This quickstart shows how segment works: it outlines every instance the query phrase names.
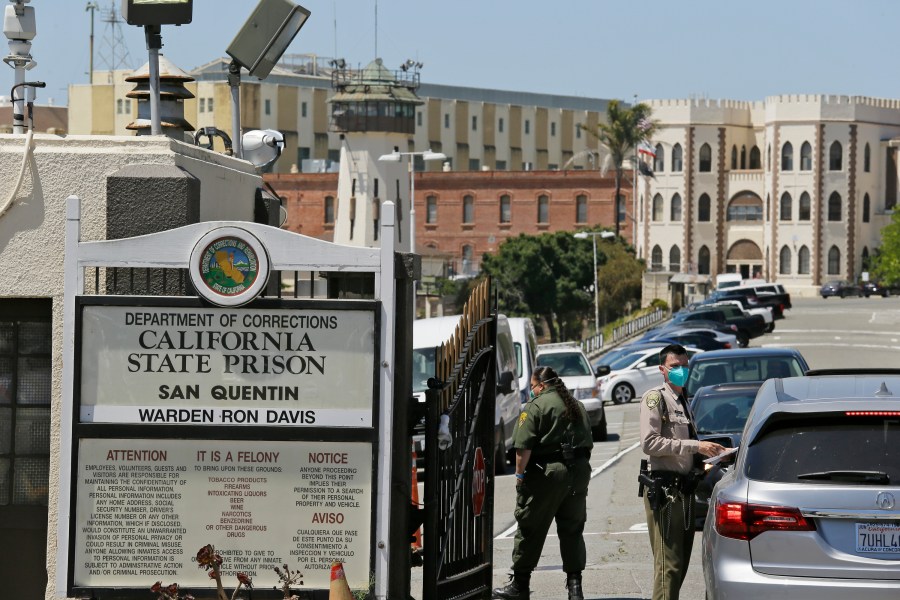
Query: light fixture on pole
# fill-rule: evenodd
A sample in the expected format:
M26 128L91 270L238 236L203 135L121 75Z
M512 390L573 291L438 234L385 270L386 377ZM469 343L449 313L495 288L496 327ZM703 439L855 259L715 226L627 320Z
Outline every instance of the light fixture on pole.
M598 289L597 266L597 247L596 240L598 236L604 239L614 238L616 233L608 231L592 232L594 231L583 231L574 234L575 239L586 239L591 236L593 243L593 266L594 280L595 328L595 334L599 333L599 298Z

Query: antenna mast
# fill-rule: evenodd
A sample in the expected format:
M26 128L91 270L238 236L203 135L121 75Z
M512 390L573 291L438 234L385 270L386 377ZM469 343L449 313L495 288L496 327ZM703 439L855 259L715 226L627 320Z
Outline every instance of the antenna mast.
M101 51L100 56L101 61L108 70L108 82L113 84L113 72L122 68L132 68L133 64L126 45L122 29L122 21L115 5L115 0L110 0L108 9L103 9L101 19L106 25L104 40L105 51Z

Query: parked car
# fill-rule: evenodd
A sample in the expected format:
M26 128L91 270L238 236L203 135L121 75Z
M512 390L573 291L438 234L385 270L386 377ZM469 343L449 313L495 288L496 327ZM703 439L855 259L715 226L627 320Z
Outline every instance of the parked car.
M736 448L740 447L744 427L753 405L762 381L724 383L700 388L692 398L691 407L697 426L697 431L699 439L718 443L726 448ZM694 500L694 514L696 526L701 529L706 518L710 494L714 486L722 477L728 465L734 464L729 461L722 465L708 466L705 476L696 489Z
M672 324L678 324L694 320L704 320L713 321L735 326L738 345L746 348L751 339L761 336L765 333L766 326L762 317L757 315L746 316L735 307L731 306L702 306L694 310L683 310L673 315Z
M872 295L879 295L886 298L893 294L900 293L900 287L879 282L870 281L863 284L862 288L864 296L868 298Z
M518 384L522 403L527 402L530 386L531 376L535 366L535 359L537 348L537 343L534 325L530 318L509 318L508 320L514 346L517 370Z
M766 347L741 350L725 350L706 352L692 357L689 362L689 378L684 390L689 401L701 387L722 383L759 381L775 377L779 378L803 375L810 367L798 350L790 348L772 348Z
M862 287L845 280L833 280L822 285L819 292L823 299L833 296L838 296L842 298L849 296L854 296L858 297L863 295Z
M743 444L737 455L736 463L713 489L701 545L706 594L710 600L737 598L778 598L832 600L854 598L885 600L900 597L900 571L898 557L900 542L900 399L900 371L888 373L816 374L767 382L760 388L744 431Z
M517 368L512 335L507 318L499 314L497 323L496 372L497 389L495 399L495 453L494 458L495 470L499 475L507 471L507 459L512 455L513 432L515 423L521 411L521 403L516 372ZM417 320L413 321L413 391L415 399L424 406L427 380L434 376L435 358L435 348L449 339L459 325L459 315ZM424 417L415 425L413 440L420 466L424 466Z
M709 298L715 301L726 300L738 300L745 308L762 307L771 307L773 318L777 320L784 318L784 312L789 306L789 298L786 294L758 293L754 287L737 287L724 290L716 291L710 294Z
M591 425L594 439L604 442L607 438L607 423L602 401L599 396L599 387L596 373L592 369L586 356L577 343L557 343L553 344L538 345L536 359L536 366L548 366L556 372L571 393L584 405Z
M754 314L762 317L766 325L765 333L771 333L775 329L773 311L771 306L755 307L746 308L739 300L734 299L715 301L708 299L704 301L690 306L690 308L696 308L700 306L730 306L735 307L743 311L745 315Z
M782 284L765 282L761 280L747 280L737 289L752 289L757 296L770 297L776 297L783 305L784 309L788 309L792 308L792 304L790 295L783 286Z
M657 341L665 343L671 343L698 348L707 351L712 350L729 349L737 346L736 337L734 342L720 340L714 335L708 335L717 333L717 332L699 329L687 329L683 330L670 330L662 333L660 338L651 338L651 341Z
M702 321L689 321L689 322L677 324L668 324L663 328L649 331L642 339L647 340L652 340L678 333L694 334L711 338L716 341L724 344L728 344L730 348L738 348L736 332L730 326L726 326L716 323L711 324L716 326L704 327ZM696 346L707 350L703 346ZM694 345L689 343L686 345Z
M666 344L660 344L623 355L609 365L600 367L598 371L600 388L600 396L603 401L611 401L616 404L622 404L630 402L636 397L640 397L651 388L662 385L664 381L663 375L659 368L660 364L659 352L664 348ZM697 348L686 348L689 357L704 351Z

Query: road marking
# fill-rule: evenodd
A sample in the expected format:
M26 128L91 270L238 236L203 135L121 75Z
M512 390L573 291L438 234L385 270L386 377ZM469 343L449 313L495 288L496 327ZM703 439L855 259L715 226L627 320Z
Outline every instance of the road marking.
M592 479L607 469L620 459L623 456L629 452L639 447L640 442L635 442L634 444L616 454L599 467L593 470L590 477ZM495 540L506 539L511 539L517 528L517 524L514 524L494 538Z
M649 531L648 524L645 522L641 523L638 523L630 527L629 530L620 532L609 532L609 535L620 535L634 533L645 533Z

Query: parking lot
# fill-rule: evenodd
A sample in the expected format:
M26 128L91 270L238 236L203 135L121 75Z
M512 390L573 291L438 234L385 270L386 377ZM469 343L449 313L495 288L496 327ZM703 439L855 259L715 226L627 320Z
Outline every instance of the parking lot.
M588 550L588 565L584 575L585 598L649 598L652 586L650 554L642 503L637 496L637 473L641 452L638 446L638 403L633 403L607 407L609 441L597 444L591 460L594 470L589 497L589 513L585 537ZM774 332L753 340L751 346L787 346L800 349L812 368L851 368L878 367L897 368L900 364L900 298L794 299L794 306L778 324ZM514 481L510 475L496 479L494 558L495 585L504 584L512 550ZM567 598L556 536L548 537L537 575L532 580L532 595L542 598ZM684 599L703 599L705 595L700 557L701 537L698 532L690 570L681 595Z

